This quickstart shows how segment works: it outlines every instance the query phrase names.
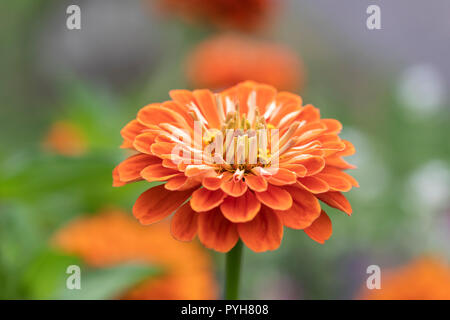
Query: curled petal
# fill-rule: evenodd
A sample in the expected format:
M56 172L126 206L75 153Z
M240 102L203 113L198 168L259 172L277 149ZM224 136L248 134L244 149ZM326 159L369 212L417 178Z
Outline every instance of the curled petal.
M322 244L329 239L332 234L332 224L330 219L326 213L322 210L319 217L307 228L303 230L311 239Z
M112 173L113 179L113 187L119 187L127 184L127 183L120 180L120 177L118 171L118 166L116 166L113 170L113 175Z
M253 220L243 223L237 224L239 235L248 248L256 252L263 252L269 250L276 250L280 245L283 234L283 226L280 219L275 212L266 207L262 207L260 211Z
M164 142L156 142L151 145L150 149L152 154L153 154L163 159L171 159L172 157L172 153L175 147L176 147L176 143Z
M292 205L293 201L291 195L287 191L282 188L270 185L269 184L267 190L263 192L255 192L257 199L264 204L269 207L273 209L280 210L285 210L289 209Z
M232 222L237 223L250 221L256 216L260 209L261 205L255 196L252 191L248 190L243 196L235 198L236 197L227 197L223 202L220 207L223 214L226 218Z
M206 247L221 252L227 252L233 248L238 241L239 237L236 227L237 226L224 217L218 208L217 208L209 212L198 213L198 237L202 244Z
M321 119L321 122L325 124L327 128L326 132L328 133L332 133L336 134L340 133L342 129L342 125L338 120L332 119Z
M186 203L178 209L174 215L171 222L171 232L174 238L181 241L189 241L193 240L197 233L197 218L198 214L190 207L189 203Z
M212 191L205 188L200 188L195 191L192 195L190 202L192 209L197 212L204 212L209 211L218 206L222 203L224 199L227 195L220 190Z
M342 211L348 214L349 215L351 215L352 211L352 210L351 206L349 202L342 193L330 191L330 192L323 193L316 195L318 199L324 202L328 205L332 207Z
M146 106L139 111L137 116L137 120L142 124L149 126L156 126L162 123L168 123L183 127L184 129L189 127L183 117L174 111L164 107L158 103L153 103L155 104L150 104Z
M188 199L192 191L191 190L181 191L170 191L164 188L164 185L159 185L148 190L141 194L136 201L133 207L133 214L141 223L145 225L157 222L163 219L172 213Z
M291 208L285 211L276 210L276 212L279 216L285 226L290 228L297 229L303 229L310 226L313 222L313 221L319 217L321 210L320 204L318 200L314 195L307 191L301 189L297 187L288 187L287 190L291 195L293 199L293 204Z
M266 179L259 175L256 175L250 174L245 176L245 181L248 187L254 191L258 192L262 192L267 190L268 184Z
M222 179L220 177L216 176L207 176L202 179L202 184L206 189L211 190L216 190L220 189L221 183L222 183Z

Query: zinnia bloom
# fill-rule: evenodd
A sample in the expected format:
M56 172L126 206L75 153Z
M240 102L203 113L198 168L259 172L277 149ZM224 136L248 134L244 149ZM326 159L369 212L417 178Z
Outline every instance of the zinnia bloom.
M86 139L81 129L70 121L58 121L53 123L48 132L44 140L44 148L50 151L60 155L69 156L79 156L85 153L87 149L87 144Z
M186 246L172 238L169 231L170 225L164 222L145 228L124 213L116 210L105 212L93 217L77 219L58 232L54 239L55 245L66 252L80 256L87 265L98 268L109 267L123 263L132 262L147 263L163 268L163 274L144 281L118 298L125 299L147 299L151 300L160 299L216 299L216 286L209 257L202 247L196 243L192 243Z
M164 11L176 14L190 21L197 22L195 21L204 22L222 28L230 28L248 31L256 30L262 27L276 7L274 0L159 0L160 5Z
M252 80L275 86L278 90L297 90L303 86L305 78L303 64L297 55L285 46L264 41L260 41L242 36L230 34L225 34L210 38L198 45L188 57L186 64L186 72L188 80L194 87L209 88L214 90L226 88L246 80Z
M134 149L137 153L119 164L113 171L113 185L118 186L141 180L166 182L144 192L134 204L133 214L143 224L151 224L159 221L176 211L171 223L171 232L176 239L190 241L197 235L205 246L221 252L226 252L233 248L239 238L251 249L257 252L277 249L281 243L284 226L295 229L301 229L315 241L322 243L329 238L332 232L331 220L321 208L319 200L350 215L352 211L351 206L342 193L359 184L353 178L342 170L354 167L341 158L353 154L355 150L350 142L340 139L338 134L343 126L335 119L320 119L319 110L311 105L303 105L300 96L287 92L278 92L272 86L251 82L245 82L219 93L213 93L209 90L174 90L170 92L172 100L161 103L152 103L139 110L136 119L128 123L121 131L124 141L122 147ZM215 149L214 159L204 155L207 149ZM199 125L202 132L200 143L195 135ZM184 151L188 151L194 158L185 157ZM252 158L256 151L257 161ZM226 137L223 145L221 137ZM181 148L184 155L178 154Z
M441 260L434 257L422 257L404 266L399 267L381 274L381 289L364 289L360 295L360 299L379 300L450 300L450 266Z

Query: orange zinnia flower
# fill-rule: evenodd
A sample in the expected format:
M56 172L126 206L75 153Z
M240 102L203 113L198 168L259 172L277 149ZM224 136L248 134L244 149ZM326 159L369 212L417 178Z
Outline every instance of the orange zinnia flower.
M335 119L320 119L319 110L311 105L303 106L301 97L288 92L278 92L271 86L249 82L244 82L220 93L215 94L208 90L174 90L169 93L173 100L147 105L138 112L137 118L126 125L121 131L124 141L122 147L134 149L137 153L119 164L113 171L114 187L141 180L167 182L144 192L137 200L133 208L134 215L142 224L151 224L159 221L176 211L171 224L171 230L174 237L180 240L191 240L197 235L205 246L221 252L226 252L233 248L239 238L251 249L257 252L277 249L281 242L284 226L296 229L303 229L309 237L321 243L328 239L332 232L330 219L320 207L320 200L351 215L351 206L342 193L358 185L354 178L342 171L353 167L341 158L355 152L352 143L340 139L338 134L343 126ZM204 154L207 149L216 151L213 159ZM192 159L184 155L184 150L194 153L193 165ZM199 125L202 132L199 142L195 135ZM179 149L183 149L183 156L179 156ZM266 146L265 134L270 139ZM226 135L225 144L220 140ZM226 150L218 154L224 145ZM257 160L251 158L256 152ZM278 135L278 144L274 139Z
M210 258L202 248L195 243L185 246L171 237L169 233L170 224L160 223L147 228L141 225L120 211L109 211L93 217L78 219L59 231L54 240L55 245L66 252L80 256L87 265L95 267L108 267L127 262L141 262L163 267L163 274L147 280L123 294L120 298L125 299L216 299L216 285L212 271Z
M431 257L423 257L414 261L407 265L391 270L381 275L381 289L363 289L359 297L360 299L381 300L450 300L450 269L449 265L439 259Z
M271 0L159 0L160 5L164 11L175 13L187 20L205 22L223 28L234 28L247 31L258 29L267 21L269 16L275 10L275 1Z
M87 146L86 140L81 129L74 124L68 121L59 121L54 123L53 123L44 140L44 148L50 151L60 155L69 156L78 156L83 154L86 152Z
M189 82L195 87L204 87L212 89L223 89L246 80L252 80L272 85L281 90L295 90L301 88L304 82L304 69L302 63L297 55L286 47L280 45L230 34L226 34L211 38L197 46L187 59L186 72Z

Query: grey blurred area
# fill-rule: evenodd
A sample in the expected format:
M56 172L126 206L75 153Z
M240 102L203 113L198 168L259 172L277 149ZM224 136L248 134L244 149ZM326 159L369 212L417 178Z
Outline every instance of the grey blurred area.
M37 64L39 73L51 81L57 81L74 75L83 79L116 89L125 88L145 75L151 72L161 55L160 44L160 26L150 6L145 1L137 0L84 0L82 1L60 1L44 13L43 25L37 32L35 47L37 54ZM69 30L66 26L66 9L71 3L79 6L81 10L81 30Z
M445 88L447 99L450 83L450 1L446 0L425 1L421 0L348 0L344 1L324 0L287 0L286 19L280 19L280 28L286 40L302 52L309 66L319 61L320 67L312 70L310 74L314 80L314 73L318 72L332 75L342 75L329 80L339 89L344 88L343 80L353 83L355 87L344 85L356 89L364 85L369 74L378 80L391 81L392 77L407 71L408 68L418 65L425 65L431 68L439 79L444 79L443 87ZM370 30L366 27L367 9L370 5L379 5L381 12L381 30Z

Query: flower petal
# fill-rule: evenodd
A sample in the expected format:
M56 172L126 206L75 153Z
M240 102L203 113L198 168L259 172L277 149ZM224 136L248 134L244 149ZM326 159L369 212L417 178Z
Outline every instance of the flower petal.
M289 209L292 205L293 201L291 195L287 191L282 188L271 185L268 185L267 191L261 192L255 192L257 199L264 204L269 207L273 209L281 210L285 210Z
M206 247L221 252L227 252L233 248L238 241L239 237L236 227L236 225L226 219L222 214L218 208L216 208L210 212L198 213L198 237L202 244Z
M123 145L120 147L125 148L130 148L133 146L133 142L137 135L139 135L142 131L143 130L148 128L136 120L132 120L120 131L122 137L123 137L124 141Z
M142 178L140 172L145 168L150 165L155 164L162 160L152 155L140 154L131 156L118 165L118 173L121 181L126 182L131 181Z
M230 177L229 179L224 179L221 184L221 189L226 193L231 196L235 197L239 197L243 195L247 190L247 185L243 179L237 180L234 179Z
M319 217L321 211L321 207L319 201L314 195L307 191L301 189L297 187L286 187L287 190L291 195L293 199L293 204L291 208L285 211L276 210L276 212L279 216L285 226L290 228L297 229L303 229L310 226L313 222L313 221Z
M309 177L299 178L298 181L299 185L303 187L305 189L315 194L329 191L329 187L327 183L321 179L313 176L314 177Z
M198 214L190 207L189 203L186 203L178 209L174 215L171 222L171 232L174 238L181 241L192 241L197 233L197 218Z
M269 178L268 177L268 182L274 185L280 186L292 184L295 184L297 180L297 177L295 173L285 168L278 168L274 174Z
M227 197L220 206L221 211L226 218L232 222L237 223L250 221L256 216L260 209L261 205L255 196L252 191L248 190L243 196L239 197Z
M318 199L324 202L328 205L332 207L342 211L348 214L349 215L351 215L352 211L352 210L351 206L349 202L342 193L330 191L325 193L317 194Z
M200 188L195 191L192 195L190 202L192 209L197 212L204 212L209 211L218 206L222 203L224 199L227 195L220 190L212 191L205 188Z
M199 182L193 179L189 178L185 176L176 176L171 178L170 178L166 184L164 184L164 185L167 190L176 191L181 191L194 188L198 186L199 186Z
M133 143L133 147L140 152L148 154L151 154L151 146L155 141L156 135L158 134L154 131L150 132L145 132L140 134L136 136Z
M253 220L245 223L241 223L237 225L239 235L248 248L256 252L263 252L269 250L276 250L280 245L283 234L283 226L280 219L275 212L266 207L262 207L260 211Z
M180 191L170 191L164 188L164 185L159 185L148 190L141 194L136 201L133 207L133 214L143 225L151 224L160 221L172 213L184 202L188 199L192 192L192 190Z
M244 177L245 181L249 188L257 192L262 192L267 190L268 184L266 180L262 176L249 174Z
M157 164L150 165L144 168L140 173L142 177L146 180L150 182L159 181L166 181L178 175L184 175L178 171L168 168L163 167L161 163L157 163Z
M309 176L314 175L321 171L325 166L325 162L323 158L319 156L310 156L303 158L295 160L295 164L300 164L304 166L306 168L307 172L306 176Z
M202 113L205 117L209 124L211 128L220 128L221 124L219 118L218 112L214 95L211 91L206 89L200 90L193 90L193 94Z
M319 217L307 228L303 230L310 238L322 244L327 240L329 239L332 234L332 224L330 219L326 213L322 210Z

